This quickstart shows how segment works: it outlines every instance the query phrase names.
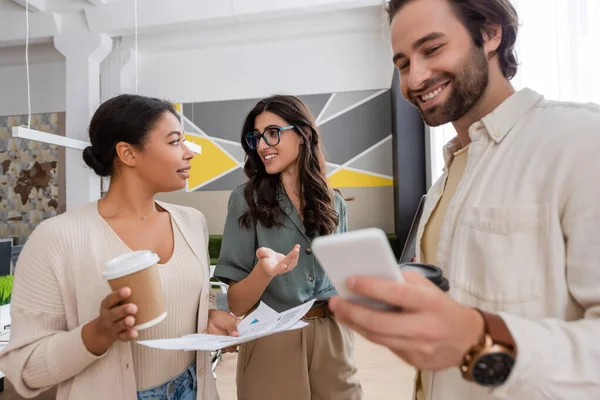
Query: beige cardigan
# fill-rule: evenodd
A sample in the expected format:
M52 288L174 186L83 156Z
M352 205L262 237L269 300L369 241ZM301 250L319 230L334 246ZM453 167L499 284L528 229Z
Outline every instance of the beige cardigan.
M106 249L102 221L97 209L97 203L93 202L43 222L34 231L26 243L17 263L11 305L11 342L0 355L0 367L20 395L29 399L58 384L57 399L136 400L137 396L130 343L116 342L104 355L97 357L88 352L83 343L81 335L82 326L98 316L100 302L110 291L110 287L101 276L101 271L109 256ZM208 232L204 216L193 208L157 203L169 212L198 259L205 277L209 277ZM219 398L211 369L209 352L197 352L198 399L211 400ZM204 279L198 315L198 333L206 329L209 309L215 308L215 299L208 279ZM24 381L44 382L41 389L29 388Z

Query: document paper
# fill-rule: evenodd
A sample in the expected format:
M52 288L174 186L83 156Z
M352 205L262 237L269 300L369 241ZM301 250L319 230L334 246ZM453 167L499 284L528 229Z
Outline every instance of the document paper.
M207 334L196 334L186 335L180 338L136 341L136 343L153 348L169 350L206 351L212 351L222 349L231 346L235 346L265 336L280 332L299 329L309 325L300 320L311 308L315 300L310 301L280 314L262 302L259 305L255 310L239 322L238 327L239 337Z

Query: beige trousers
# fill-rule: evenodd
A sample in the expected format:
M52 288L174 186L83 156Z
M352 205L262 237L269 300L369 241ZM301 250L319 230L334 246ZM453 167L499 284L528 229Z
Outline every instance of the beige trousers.
M237 393L240 400L363 400L363 393L354 362L354 333L346 327L338 324L334 317L312 319L304 319L309 325L304 328L272 335L243 344L239 348L237 371Z

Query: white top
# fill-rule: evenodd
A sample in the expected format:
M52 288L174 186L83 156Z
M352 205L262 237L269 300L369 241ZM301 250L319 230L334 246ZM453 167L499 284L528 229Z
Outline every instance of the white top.
M174 248L172 256L166 263L157 265L165 296L167 311L167 317L158 324L146 329L138 331L138 340L168 339L196 333L197 321L197 316L203 280L202 269L200 263L187 243L176 224L172 224L174 236ZM157 386L177 376L186 369L195 359L195 352L157 350L141 345L133 344L132 349L134 369L137 389L142 390ZM108 249L114 257L131 255L131 250L106 223L105 227ZM132 266L144 266L148 262L132 263ZM148 252L147 262L151 259L153 253Z
M437 260L450 282L450 295L462 304L501 313L519 348L517 362L507 383L494 391L463 381L458 368L422 375L427 400L542 399L600 399L600 106L548 101L526 88L513 95L491 113L469 129L471 140L466 168L447 211L440 233ZM459 144L454 140L445 147L446 170L444 174L430 189L419 230L417 246L419 250L424 227L443 192L449 165Z

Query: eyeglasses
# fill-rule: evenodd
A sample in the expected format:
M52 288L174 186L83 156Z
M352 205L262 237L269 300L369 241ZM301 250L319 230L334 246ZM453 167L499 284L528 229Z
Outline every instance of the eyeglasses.
M293 126L287 126L285 127L270 127L265 129L263 133L257 131L249 132L245 138L246 142L250 149L255 150L258 148L261 138L264 139L265 143L270 146L277 146L280 142L280 132L290 130L296 128Z

